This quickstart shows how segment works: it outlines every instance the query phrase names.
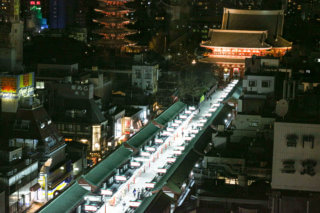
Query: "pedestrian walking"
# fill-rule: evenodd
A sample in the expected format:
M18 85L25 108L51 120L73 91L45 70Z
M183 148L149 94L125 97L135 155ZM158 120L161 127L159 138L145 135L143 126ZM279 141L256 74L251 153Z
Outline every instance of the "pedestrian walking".
M123 213L125 209L125 204L126 206L125 202L122 203L123 207Z
M140 191L138 191L137 195L137 199L140 200Z
M136 189L134 187L133 194L135 198L136 196Z

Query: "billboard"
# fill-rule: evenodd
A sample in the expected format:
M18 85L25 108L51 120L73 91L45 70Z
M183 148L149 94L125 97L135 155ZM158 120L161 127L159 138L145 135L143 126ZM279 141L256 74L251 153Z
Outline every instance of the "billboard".
M20 75L19 77L20 85L19 83L19 88L23 88L25 87L32 86L33 84L33 73L28 73L26 74Z
M34 73L26 73L28 74L14 75L6 75L0 76L0 95L3 96L16 96L21 93L21 94L28 95L33 94L34 80Z
M17 82L17 78L15 77L6 76L2 76L0 79L1 89L0 88L1 93L16 93L18 88L17 87L18 83Z

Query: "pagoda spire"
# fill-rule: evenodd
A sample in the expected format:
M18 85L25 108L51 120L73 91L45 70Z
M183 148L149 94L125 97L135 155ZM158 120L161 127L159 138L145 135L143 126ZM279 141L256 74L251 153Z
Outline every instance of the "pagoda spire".
M93 44L98 46L102 46L109 49L122 49L127 46L135 45L135 43L125 38L128 35L137 33L135 32L137 31L126 28L126 25L135 22L127 17L129 13L134 11L124 5L128 2L133 0L98 0L99 4L94 10L102 15L102 17L94 19L92 21L100 24L100 28L92 31L94 33L101 36L101 38L94 41L93 40Z

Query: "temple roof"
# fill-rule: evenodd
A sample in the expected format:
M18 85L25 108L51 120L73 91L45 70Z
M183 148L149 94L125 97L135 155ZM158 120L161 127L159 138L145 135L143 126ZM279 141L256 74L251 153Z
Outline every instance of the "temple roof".
M210 28L209 33L210 40L205 42L201 44L201 46L210 47L208 46L222 47L226 47L247 48L270 48L271 46L265 42L265 41L267 37L267 31L255 31L233 30L221 30L211 29Z
M285 39L281 36L277 36L276 39L270 39L270 41L268 37L267 42L270 44L275 48L291 48L292 46L292 42L290 42Z
M205 57L201 59L200 58L199 62L206 63L214 63L221 64L219 63L224 64L239 64L244 65L245 61L245 60L243 57L242 59L238 58L217 58Z
M108 23L120 23L129 22L133 22L130 19L121 17L107 17L105 16L103 17L95 19L99 22Z
M102 11L100 12L114 12L121 13L132 12L135 10L126 7L124 6L117 6L119 7L111 6L99 6L94 9L98 12Z
M93 45L102 46L107 46L111 48L115 48L125 46L135 45L135 43L129 40L125 39L98 39L100 40L92 41Z
M93 30L94 33L101 34L123 34L127 35L136 33L136 30L129 29L125 28L120 29L114 28L100 28L102 29L97 29Z
M269 37L277 38L275 37L282 34L283 30L284 18L284 10L246 10L234 9L224 8L223 20L221 29L238 30L254 30L258 31L263 30L267 30Z
M134 0L99 0L97 1L104 2L114 2L121 3L125 3L133 1Z

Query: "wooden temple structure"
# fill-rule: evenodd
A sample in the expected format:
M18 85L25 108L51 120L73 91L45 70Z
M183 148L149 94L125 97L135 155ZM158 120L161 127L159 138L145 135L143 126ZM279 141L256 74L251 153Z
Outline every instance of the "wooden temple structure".
M244 73L245 58L250 58L254 55L259 56L268 56L281 57L292 48L292 43L287 41L282 37L284 20L284 10L244 10L224 8L224 12L221 29L209 29L209 41L203 41L200 45L210 51L204 55L205 57L200 62L212 63L221 67L218 74L220 77L225 78L242 77Z
M125 51L127 47L136 45L135 43L125 38L127 37L125 36L136 33L137 31L126 28L126 26L134 21L128 18L127 19L127 14L133 12L133 10L126 7L125 5L129 0L99 0L99 5L94 9L98 14L99 12L101 17L94 19L92 21L100 24L100 28L92 31L92 32L101 36L101 37L93 42L94 45L102 46L108 49L117 49L121 51L121 52Z

